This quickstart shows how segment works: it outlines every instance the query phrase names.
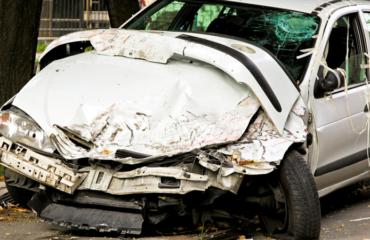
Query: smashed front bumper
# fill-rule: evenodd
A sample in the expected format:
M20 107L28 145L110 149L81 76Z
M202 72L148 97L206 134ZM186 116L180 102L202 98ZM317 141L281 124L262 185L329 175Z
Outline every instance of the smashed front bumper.
M107 163L95 162L91 159L89 162L91 166L80 169L75 168L72 164L64 160L38 153L28 147L12 142L4 137L0 137L1 155L0 164L12 170L36 181L42 185L51 187L72 195L77 190L87 190L102 191L114 195L143 194L153 193L162 194L185 194L194 191L204 191L212 186L220 189L229 191L236 194L244 177L243 173L246 174L250 173L238 166L226 167L209 163L209 158L203 154L198 154L199 161L172 167L142 167L129 171L119 171L123 167L123 163L117 163L115 167ZM260 174L265 174L272 171L273 167L269 166L266 170L262 168L258 170Z
M30 150L22 145L14 143L4 137L0 137L1 154L0 163L3 166L28 177L44 185L52 187L64 192L71 194L75 191L78 186L83 182L87 175L87 173L77 173L76 169L74 169L68 166L60 159L45 156Z
M218 210L226 206L223 202L220 206L213 206L215 200L227 195L227 201L240 202L238 192L246 175L256 175L267 174L273 171L276 165L267 163L255 163L245 164L240 161L240 155L232 155L228 158L223 157L214 150L199 150L189 153L187 161L178 156L173 159L162 160L146 165L127 165L117 161L89 159L81 166L76 165L57 154L51 154L19 143L15 143L4 137L0 137L0 164L21 177L11 179L11 185L18 187L23 187L22 175L34 181L32 192L36 192L27 204L46 222L66 227L75 227L87 230L112 231L122 234L140 235L144 221L155 225L163 222L171 216L184 216L191 211L195 225L198 220L199 216L225 217L229 219L234 219L227 212ZM171 161L176 163L168 166L162 164ZM242 221L251 221L242 216ZM250 214L255 217L255 212Z
M175 197L194 191L205 191L212 186L223 190L227 190L236 194L245 175L233 173L223 177L221 173L228 174L212 164L204 162L206 156L200 159L199 163L193 163L172 167L141 167L128 171L119 171L123 167L123 163L116 163L115 167L109 164L103 164L99 162L89 161L91 166L80 169L62 158L58 159L56 154L50 154L10 141L4 137L0 137L0 164L12 171L24 176L38 183L38 189L34 187L32 191L36 192L28 204L39 216L47 222L67 227L75 227L88 230L92 229L100 231L115 231L121 234L128 234L137 235L141 233L142 225L145 219L151 223L155 224L168 217L168 212L158 213L157 210L150 214L143 214L144 208L149 206L147 198L156 196L156 209L172 207L180 213L184 213L181 197ZM22 187L22 181L12 179L13 186ZM149 192L156 195L148 195Z

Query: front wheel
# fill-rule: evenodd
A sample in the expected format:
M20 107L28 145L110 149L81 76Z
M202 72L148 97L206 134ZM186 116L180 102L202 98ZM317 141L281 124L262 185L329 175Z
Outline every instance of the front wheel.
M273 194L269 205L274 206L262 211L261 216L265 226L266 231L275 238L280 239L289 239L306 240L319 239L321 222L321 214L319 198L314 178L310 170L303 157L296 151L289 151L282 161L279 171L277 175L278 181L271 182L269 185Z

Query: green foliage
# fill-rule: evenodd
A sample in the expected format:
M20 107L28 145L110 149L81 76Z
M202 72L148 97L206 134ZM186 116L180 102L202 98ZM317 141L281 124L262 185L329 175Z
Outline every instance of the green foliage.
M37 52L42 52L46 49L47 45L45 44L38 44L37 47Z
M0 177L3 176L4 176L4 169L1 165L0 167Z
M205 228L204 223L203 221L202 226L200 240L203 240L205 236L205 235L208 231L210 228L210 227L204 231L204 226Z

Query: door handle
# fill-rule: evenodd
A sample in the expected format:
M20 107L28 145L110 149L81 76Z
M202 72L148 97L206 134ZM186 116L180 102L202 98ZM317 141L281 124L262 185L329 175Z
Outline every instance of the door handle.
M365 113L369 112L368 105L365 105L364 111Z

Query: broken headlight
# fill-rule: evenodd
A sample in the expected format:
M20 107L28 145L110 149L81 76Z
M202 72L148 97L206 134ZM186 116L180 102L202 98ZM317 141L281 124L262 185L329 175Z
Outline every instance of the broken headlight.
M14 107L11 107L10 110L0 111L0 133L7 138L14 142L18 142L36 148L49 152L52 152L56 149L46 134L39 126L35 121L22 111Z

